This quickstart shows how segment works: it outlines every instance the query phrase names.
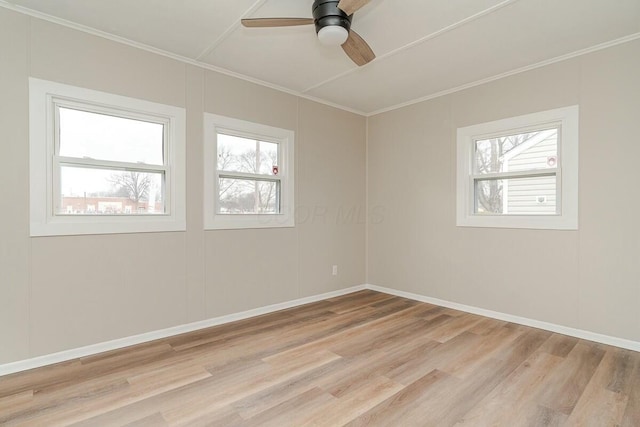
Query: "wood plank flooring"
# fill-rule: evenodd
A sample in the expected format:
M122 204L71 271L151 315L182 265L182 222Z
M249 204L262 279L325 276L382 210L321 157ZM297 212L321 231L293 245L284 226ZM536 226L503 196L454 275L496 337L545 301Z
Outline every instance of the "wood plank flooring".
M640 426L640 353L616 348L370 291L360 292L221 326L0 378L0 425L48 426L63 425L92 426L427 426Z

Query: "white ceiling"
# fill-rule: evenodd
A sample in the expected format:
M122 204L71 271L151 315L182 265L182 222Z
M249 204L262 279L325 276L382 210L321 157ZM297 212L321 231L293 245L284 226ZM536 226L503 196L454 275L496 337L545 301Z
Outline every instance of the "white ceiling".
M348 59L341 49L322 46L316 39L313 26L263 29L250 29L240 26L240 19L248 17L311 17L311 0L0 0L0 4L68 21L211 66L219 68L296 93L367 114L433 96L599 46L640 37L640 0L374 0L354 15L353 27L370 45L378 58L360 69Z

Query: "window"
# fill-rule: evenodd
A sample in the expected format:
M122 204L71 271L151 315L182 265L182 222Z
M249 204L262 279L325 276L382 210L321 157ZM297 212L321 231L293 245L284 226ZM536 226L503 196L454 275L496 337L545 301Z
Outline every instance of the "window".
M292 131L206 113L205 121L205 228L210 229L281 227L294 227L294 132Z
M30 120L31 236L119 233L185 230L185 109L30 78Z
M457 226L553 229L577 229L578 223L578 106L573 106L460 128L457 133Z

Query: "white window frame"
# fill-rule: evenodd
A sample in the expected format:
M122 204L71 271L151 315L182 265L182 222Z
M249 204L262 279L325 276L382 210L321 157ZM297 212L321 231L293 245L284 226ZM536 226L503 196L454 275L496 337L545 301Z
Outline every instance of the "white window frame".
M459 128L457 132L457 189L456 226L570 230L578 230L578 149L579 127L579 107L575 105ZM557 168L540 171L541 174L556 173L558 213L554 215L484 214L475 214L475 181L480 175L474 175L475 142L479 140L537 130L548 129L552 127L559 127L558 144L558 159ZM482 178L503 177L507 178L536 176L536 173L507 172L498 174L483 174Z
M294 143L295 135L294 131L208 113L204 113L204 136L205 140L204 155L204 226L208 230L288 227L295 227L294 209L295 205L294 178L295 174L294 155ZM218 187L220 172L217 168L217 139L218 133L254 139L278 144L279 161L279 169L277 177L269 176L280 180L280 214L221 214L217 212L219 192ZM259 175L225 172L224 175L231 175L240 177L251 178L259 177Z
M185 154L186 116L184 108L166 105L29 77L30 149L30 236L43 236L178 231L186 231L186 180ZM55 203L60 194L60 163L99 167L106 166L131 169L131 164L127 163L86 159L63 158L57 155L56 117L58 106L134 119L149 119L165 125L164 152L165 160L164 165L136 164L135 169L143 172L162 171L165 175L164 195L165 199L165 213L150 215L57 215Z

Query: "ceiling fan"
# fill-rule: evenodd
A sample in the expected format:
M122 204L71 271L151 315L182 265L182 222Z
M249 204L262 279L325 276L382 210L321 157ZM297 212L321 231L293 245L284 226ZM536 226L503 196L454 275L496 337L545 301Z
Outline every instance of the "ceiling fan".
M277 27L307 25L315 24L316 32L321 43L330 46L341 46L350 59L359 66L365 65L375 59L375 54L369 46L356 32L351 29L351 24L354 13L365 5L371 0L314 0L312 8L312 18L264 18L242 19L242 24L246 27Z

